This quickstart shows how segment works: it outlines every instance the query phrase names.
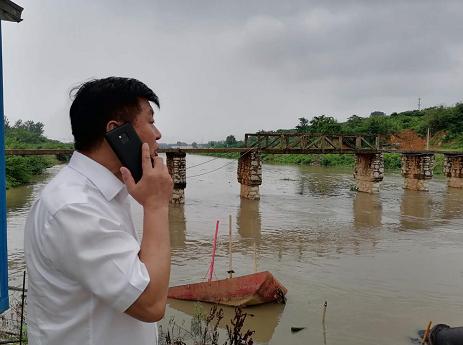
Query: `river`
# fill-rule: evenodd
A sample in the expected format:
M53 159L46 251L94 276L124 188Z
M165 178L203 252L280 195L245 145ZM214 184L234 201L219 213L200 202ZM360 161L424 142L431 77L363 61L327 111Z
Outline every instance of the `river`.
M226 278L228 267L228 216L232 216L233 242L233 268L238 275L253 273L255 269L271 271L288 289L287 304L246 308L253 315L244 326L255 330L254 340L261 344L410 344L409 338L416 336L416 330L425 328L428 321L460 326L463 322L463 190L447 188L445 179L436 177L429 182L430 192L403 191L403 178L398 173L386 173L380 193L375 196L351 191L353 182L351 170L264 164L260 201L240 200L236 171L237 162L221 158L187 170L187 176L199 175L225 165L221 170L187 179L185 206L173 206L170 210L172 253L171 285L200 281L206 277L211 253L211 245L216 219L221 223L215 268L217 278ZM23 267L23 228L27 212L40 189L61 168L57 166L49 169L42 180L32 185L14 189L7 192L8 240L10 281L19 287ZM189 320L196 307L193 303L170 300L165 320L160 323L165 326L171 318L189 329ZM207 161L210 157L187 155L187 167ZM141 229L141 209L134 202L132 210L136 226ZM321 327L323 301L328 302L325 327ZM301 332L291 333L291 327L306 327ZM225 307L226 320L233 311Z

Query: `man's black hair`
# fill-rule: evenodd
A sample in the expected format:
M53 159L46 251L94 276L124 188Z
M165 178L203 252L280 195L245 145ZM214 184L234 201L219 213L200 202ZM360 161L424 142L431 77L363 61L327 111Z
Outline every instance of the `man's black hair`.
M83 151L91 150L101 143L106 132L106 126L109 121L114 120L127 122L131 122L141 110L139 102L140 99L145 99L154 103L160 108L159 99L155 93L143 83L135 79L118 77L110 77L106 78L93 80L86 82L76 89L75 97L70 109L70 117L75 149Z

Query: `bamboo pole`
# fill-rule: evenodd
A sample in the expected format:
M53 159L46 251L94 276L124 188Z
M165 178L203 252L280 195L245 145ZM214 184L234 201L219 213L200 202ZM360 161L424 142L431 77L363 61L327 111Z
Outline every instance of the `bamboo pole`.
M22 294L21 311L20 331L19 334L20 338L19 341L20 345L22 345L23 341L23 331L24 313L25 294L24 290L25 290L26 275L26 271L24 271L23 274Z
M215 257L216 251L217 238L219 227L219 220L217 220L216 224L216 228L213 241L213 248L211 262L210 264L208 281L209 283L212 279L213 274L214 270Z
M327 306L327 301L325 301L324 304L322 319L322 324L325 325L325 321Z
M324 341L324 345L326 345L326 325L325 321L327 306L327 301L325 301L323 307L322 321L323 337Z
M232 278L233 274L232 261L232 217L233 216L229 215L229 268L228 272L229 274L229 278Z
M426 342L429 335L432 323L432 321L429 321L429 322L425 331L421 344L424 345Z

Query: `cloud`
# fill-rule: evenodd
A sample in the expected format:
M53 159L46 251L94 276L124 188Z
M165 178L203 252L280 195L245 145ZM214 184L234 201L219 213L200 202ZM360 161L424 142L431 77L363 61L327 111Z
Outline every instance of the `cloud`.
M346 78L359 79L368 76L379 78L393 74L398 74L404 77L417 74L430 74L456 68L461 62L461 58L452 54L451 45L463 45L463 38L457 34L463 28L457 12L451 12L438 6L424 5L412 7L401 4L393 6L388 5L360 8L356 7L337 12L319 8L281 20L270 17L250 18L243 30L240 51L241 56L255 67L265 69L270 73L277 73L282 80L300 80L304 81Z
M402 0L270 1L141 1L134 3L122 1L97 1L62 2L55 0L45 0L39 3L32 1L18 1L24 8L24 21L18 25L4 24L5 111L9 117L44 121L47 136L71 140L67 113L70 102L68 96L70 88L89 78L116 75L136 77L148 84L159 94L162 107L157 120L166 142L218 140L232 133L238 138L255 130L294 127L299 116L332 115L342 120L351 114L368 115L373 109L388 112L412 109L420 96L425 104L452 104L462 99L460 88L463 82L463 24L459 17L463 9L463 3L458 1Z

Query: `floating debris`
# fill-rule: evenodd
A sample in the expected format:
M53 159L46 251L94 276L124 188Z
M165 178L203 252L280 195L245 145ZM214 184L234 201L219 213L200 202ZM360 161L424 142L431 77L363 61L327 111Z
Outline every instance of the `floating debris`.
M306 328L307 327L291 327L291 333L296 333Z

